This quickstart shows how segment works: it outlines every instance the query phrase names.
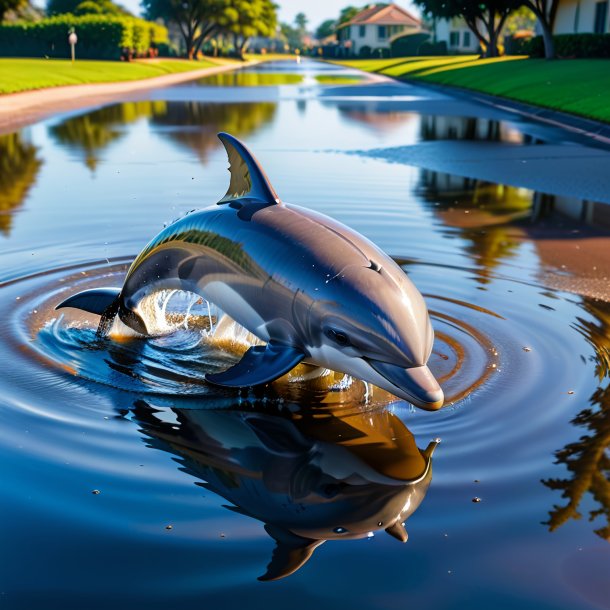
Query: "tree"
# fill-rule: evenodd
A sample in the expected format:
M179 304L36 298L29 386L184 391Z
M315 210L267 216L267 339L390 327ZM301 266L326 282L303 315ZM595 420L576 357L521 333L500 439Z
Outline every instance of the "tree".
M555 52L552 31L557 11L559 0L525 0L521 3L531 10L535 15L541 27L544 42L546 59L555 59Z
M147 18L153 20L160 18L167 22L171 22L177 25L183 37L188 58L193 59L197 54L203 44L207 41L222 27L231 23L231 15L224 12L231 7L231 0L141 0Z
M338 21L337 20L337 25L340 25L352 19L356 15L363 9L350 5L341 10Z
M27 0L0 0L0 22L4 20L4 17L7 12L16 10L22 7L27 4Z
M232 35L236 54L242 59L251 37L258 36L273 36L277 24L276 5L270 0L233 0L230 6L225 9L224 16L221 20L224 25L223 29Z
M415 0L415 3L434 18L450 19L456 17L461 17L480 42L485 57L497 57L499 53L497 46L500 33L509 14L523 4L523 0L484 0L477 2L470 0Z
M111 0L47 0L47 13L50 15L69 13L76 14L111 14L115 15L126 14L132 14L124 8Z
M295 17L294 21L297 28L299 30L304 34L306 32L306 28L308 21L307 17L306 16L303 12L299 12Z
M116 4L110 0L84 0L77 5L73 11L74 14L79 15L97 14L106 15L122 15L129 14L124 8Z
M336 21L332 19L327 19L319 25L315 32L315 36L319 41L331 35L335 32L336 26Z

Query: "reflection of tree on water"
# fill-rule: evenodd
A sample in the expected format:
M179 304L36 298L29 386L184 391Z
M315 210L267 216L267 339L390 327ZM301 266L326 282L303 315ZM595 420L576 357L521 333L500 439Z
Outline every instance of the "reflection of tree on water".
M532 192L526 189L496 184L479 180L430 171L421 170L421 194L444 224L459 229L462 237L471 242L467 250L482 269L481 278L487 278L495 267L515 254L520 244L518 233L511 224L518 220L529 217L532 203Z
M218 148L219 144L216 135L218 131L228 131L241 137L245 137L273 119L276 108L275 103L250 103L222 104L186 102L142 101L125 103L107 107L66 120L51 128L52 135L62 144L82 154L86 165L93 171L99 163L101 151L122 137L126 133L121 127L143 118L149 119L154 125L173 128L162 132L162 134L194 151L201 160L205 160L209 151Z
M176 128L165 131L164 135L195 152L201 161L205 161L209 152L218 148L219 144L217 136L218 131L226 131L243 139L274 119L277 107L275 103L266 102L256 103L229 103L172 102L167 104L165 112L154 115L152 123L159 126Z
M134 411L150 446L178 456L182 470L200 480L197 484L227 499L232 505L230 510L263 522L267 533L275 540L276 546L266 572L260 580L274 580L292 574L307 562L316 548L328 540L367 538L374 530L383 530L403 543L408 539L403 523L417 508L424 499L432 477L431 458L436 442L432 442L425 451L419 450L411 433L399 418L387 410L363 411L361 406L341 404L336 408L307 406L301 411L274 411L268 403L240 404L233 409L211 410L205 408L158 410L143 402L138 402Z
M6 235L10 232L13 211L22 204L35 181L42 162L37 156L37 148L32 144L25 141L20 132L6 135L0 135L0 231Z
M124 134L120 127L127 124L165 112L165 102L159 101L154 102L144 101L142 102L132 102L114 105L68 119L50 129L51 133L59 143L84 154L84 163L94 172L100 160L99 155L101 151Z
M606 525L595 530L600 537L610 540L610 385L597 389L590 399L591 406L581 411L571 422L576 425L585 427L588 432L577 441L556 452L557 463L565 464L572 477L567 479L549 479L542 482L552 490L561 490L562 496L569 501L565 506L553 506L548 523L552 532L571 518L577 519L581 517L578 507L585 493L589 492L600 507L590 511L590 520L605 515ZM610 303L585 299L585 308L596 318L596 322L579 319L578 329L595 349L597 360L596 373L600 380L609 378L610 366Z

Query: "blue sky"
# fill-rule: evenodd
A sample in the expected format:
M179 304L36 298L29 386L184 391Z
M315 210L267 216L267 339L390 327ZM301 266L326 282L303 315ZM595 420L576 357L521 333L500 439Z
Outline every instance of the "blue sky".
M305 12L309 20L309 27L314 30L324 19L336 18L342 8L351 4L357 5L366 5L368 0L312 0L306 3L301 0L275 0L280 7L279 16L281 21L292 22L296 14L301 11ZM117 0L134 13L138 13L140 9L140 0ZM397 4L419 15L419 12L413 6L411 2L398 0Z

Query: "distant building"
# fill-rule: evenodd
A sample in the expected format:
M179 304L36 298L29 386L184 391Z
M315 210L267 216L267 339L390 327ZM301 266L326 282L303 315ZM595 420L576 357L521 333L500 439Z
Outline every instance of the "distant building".
M553 34L582 33L594 33L601 34L610 32L608 0L599 1L597 0L559 0L558 6L553 29Z
M480 48L478 39L468 27L462 18L454 18L450 19L437 19L433 26L435 42L446 42L448 54L471 54L478 53Z
M392 3L385 5L372 4L358 13L350 20L337 28L337 38L340 49L344 55L360 55L363 48L368 47L369 51L374 54L380 49L390 49L391 43L394 39L407 33L415 33L421 31L422 27L420 20L398 5Z

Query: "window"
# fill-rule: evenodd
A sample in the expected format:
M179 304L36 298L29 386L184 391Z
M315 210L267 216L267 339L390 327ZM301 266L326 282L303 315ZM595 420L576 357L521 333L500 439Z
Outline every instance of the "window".
M378 26L378 39L381 40L385 40L387 37L387 31L386 26Z
M365 37L365 25L360 25L359 28L359 35L361 38Z
M601 2L597 2L595 6L594 33L599 34L605 33L606 29L606 25L608 9L608 4L607 0Z
M463 33L463 47L467 47L466 48L470 47L471 41L471 34L468 30Z
M450 34L449 43L451 47L455 47L459 46L459 32L450 32Z

